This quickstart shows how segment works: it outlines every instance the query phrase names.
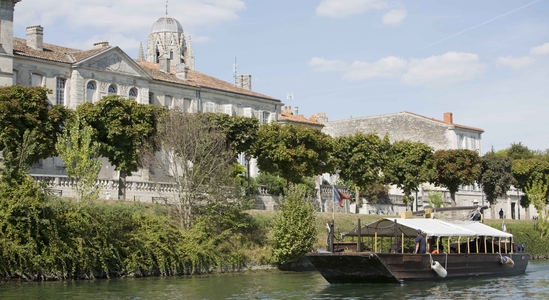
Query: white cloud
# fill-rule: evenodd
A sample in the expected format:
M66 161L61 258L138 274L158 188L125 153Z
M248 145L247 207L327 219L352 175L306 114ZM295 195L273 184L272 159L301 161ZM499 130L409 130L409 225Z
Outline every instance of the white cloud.
M308 63L309 66L314 68L314 70L318 72L339 71L344 71L348 69L348 66L346 62L339 60L327 60L323 58L315 57L313 57Z
M359 14L363 13L368 10L373 10L384 9L388 7L387 1L383 0L322 0L316 9L317 16L329 17L332 18L343 18L352 15Z
M382 20L383 24L391 26L399 26L403 20L407 17L407 10L405 9L394 9L383 15Z
M549 43L545 43L545 44L531 48L530 53L532 55L549 55Z
M161 1L153 4L151 0L96 0L92 3L88 0L25 0L15 5L15 18L16 26L26 27L33 25L42 25L45 29L45 40L48 40L48 32L58 32L63 31L80 32L83 40L89 39L98 33L111 37L126 35L132 35L124 39L110 40L111 45L123 45L129 38L145 40L153 23L165 15L165 6ZM169 15L179 21L186 32L195 32L200 28L216 26L223 23L234 21L239 19L238 13L247 8L243 0L187 0L185 1L170 1L168 9Z
M526 56L518 58L515 58L511 56L500 56L497 61L499 65L507 66L513 69L520 69L528 67L534 63L536 61L532 57Z
M404 83L412 85L416 85L437 86L471 80L481 74L485 66L479 62L479 58L477 54L472 53L452 52L448 52L442 55L433 56L423 59L412 59L409 64L409 70L401 77Z
M396 77L400 76L407 66L407 63L405 59L393 56L389 56L372 63L357 61L353 62L350 69L344 76L345 79L350 80L361 80L377 78L387 78Z

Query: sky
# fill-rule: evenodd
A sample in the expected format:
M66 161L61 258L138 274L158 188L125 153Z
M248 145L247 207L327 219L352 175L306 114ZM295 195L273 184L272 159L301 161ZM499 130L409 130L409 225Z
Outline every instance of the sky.
M483 129L483 152L508 148L513 143L521 143L533 150L549 150L549 0L424 1L360 0L173 0L168 2L168 14L182 24L186 35L191 37L195 58L195 70L233 83L233 66L236 60L238 74L251 74L253 90L278 99L307 117L324 111L330 121L408 111L442 121L444 112L452 112L454 123ZM140 41L145 45L152 24L166 13L166 0L22 0L15 7L14 36L24 38L26 26L39 25L44 26L44 42L83 50L92 48L95 41L108 40L111 46L118 46L132 57L137 58Z

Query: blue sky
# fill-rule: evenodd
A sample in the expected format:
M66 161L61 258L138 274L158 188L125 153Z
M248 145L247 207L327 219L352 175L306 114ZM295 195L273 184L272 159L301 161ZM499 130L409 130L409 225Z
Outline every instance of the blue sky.
M168 7L169 15L181 21L187 35L192 36L196 70L232 82L233 64L237 56L239 74L252 74L253 90L280 99L287 105L299 108L299 113L308 116L325 111L330 121L407 111L442 120L444 112L453 112L455 123L484 129L483 151L507 148L512 142L520 142L532 149L544 150L549 148L549 0L449 1L331 0L171 0ZM40 25L44 26L44 42L82 49L90 49L95 41L105 40L121 48L133 57L137 57L139 42L146 43L151 25L165 14L165 0L23 0L16 5L14 30L17 37L24 37L26 26ZM289 92L293 92L293 99L286 99Z

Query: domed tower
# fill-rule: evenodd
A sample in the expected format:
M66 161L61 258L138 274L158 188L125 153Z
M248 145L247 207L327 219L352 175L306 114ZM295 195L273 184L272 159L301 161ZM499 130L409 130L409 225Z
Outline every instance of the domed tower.
M152 27L148 39L146 59L148 62L159 63L160 58L169 58L172 66L183 63L190 69L194 69L194 56L192 53L192 48L188 52L186 41L181 24L176 19L169 17L166 12L166 15L157 20Z

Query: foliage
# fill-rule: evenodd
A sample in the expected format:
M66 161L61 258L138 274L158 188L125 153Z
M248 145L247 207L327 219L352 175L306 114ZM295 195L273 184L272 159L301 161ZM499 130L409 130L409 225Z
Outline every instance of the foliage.
M258 138L248 153L252 156L257 157L259 169L269 173L278 174L290 183L299 183L303 177L310 177L324 173L333 172L334 168L331 156L333 151L333 141L331 137L317 129L301 125L282 125L274 123L261 126L258 132Z
M69 116L69 111L62 106L51 106L47 97L50 90L40 87L26 87L14 85L0 88L0 129L0 149L5 157L10 157L4 163L8 174L15 176L26 173L21 171L39 160L52 156L55 152L55 143L64 123ZM31 145L24 146L25 134L27 138L32 137L33 144L32 152L27 148ZM23 178L19 176L17 180L21 182Z
M438 186L446 187L449 191L451 196L452 206L456 206L455 194L458 190L460 185L472 185L481 173L481 165L480 158L477 152L465 149L459 149L455 150L438 150L433 154L435 171L434 177L430 181Z
M444 203L442 197L442 193L437 191L429 191L428 194L429 198L428 202L431 208L438 208L445 207L446 205L446 203Z
M206 113L205 116L210 122L222 131L226 138L226 145L237 154L247 152L255 142L257 138L257 134L259 127L259 120L255 118L251 118L239 116L230 116L226 114L214 113Z
M194 224L194 216L198 209L202 206L217 202L238 201L242 200L243 193L240 187L239 179L235 178L233 173L234 153L227 149L225 136L221 130L216 126L202 113L189 114L176 109L170 111L160 124L154 144L163 145L160 153L152 149L148 149L146 160L152 169L164 176L159 178L175 183L177 187L177 199L173 206L177 209L179 222L189 230Z
M526 186L524 190L531 202L537 210L538 214L538 228L541 233L541 237L549 235L549 210L547 206L547 195L549 188L549 184L545 183L542 180L538 179L531 183Z
M388 163L384 170L387 181L403 190L404 194L404 199L411 199L411 195L413 191L418 191L420 185L425 182L428 182L432 175L432 166L433 160L432 155L433 149L424 143L407 141L397 141L391 145L388 154Z
M517 159L512 162L512 174L516 181L517 188L523 189L537 180L541 180L543 183L547 184L549 181L549 162L539 159L534 158L530 159ZM530 201L527 194L521 198L521 206L526 207L530 206Z
M386 185L381 183L375 182L374 182L362 188L360 192L361 196L366 197L371 203L375 203L380 199L388 195L389 189L390 188Z
M315 221L316 215L313 204L307 200L309 196L305 189L291 184L285 192L286 196L281 203L280 210L275 219L271 242L272 246L272 258L274 263L281 264L295 261L311 250L316 238L317 230L316 232Z
M477 181L482 187L484 193L485 193L487 201L491 204L491 214L495 216L495 205L497 202L497 198L506 194L510 187L515 181L512 175L512 162L510 158L497 155L492 152L485 154L481 159L481 164L482 166L481 173Z
M351 182L358 188L361 193L368 194L369 187L379 186L385 183L384 175L384 168L388 161L388 153L390 146L389 138L387 135L382 139L374 133L366 135L358 133L353 136L347 136L336 138L336 148L334 155L337 161L337 167L339 170L339 175L345 182Z
M71 125L65 130L56 143L56 148L59 155L63 161L66 167L66 173L69 179L74 182L74 186L78 196L78 200L93 200L97 199L100 190L100 186L95 186L95 182L101 169L101 163L98 157L100 144L92 140L93 136L93 129L88 125L77 115Z
M520 142L518 143L512 143L510 147L511 148L506 149L506 154L511 160L522 159L529 159L534 157L534 154L532 150L531 150Z
M142 147L148 147L151 149L157 150L159 146L155 144L153 138L156 134L157 130L157 125L162 116L165 112L166 108L160 106L141 104L132 99L125 99L115 95L111 95L105 97L97 103L85 102L77 107L77 114L88 124L94 128L95 135L95 140L101 143L100 152L101 156L106 157L110 162L120 173L119 198L125 199L125 178L142 167L141 161Z
M2 180L6 182L21 183L25 179L30 168L26 163L30 159L28 158L36 153L38 146L38 144L34 142L37 135L37 131L33 129L34 130L26 130L23 135L21 143L14 149L16 151L3 151L3 162L4 166L2 170Z
M238 163L233 163L231 167L231 176L237 180L240 184L240 186L244 192L243 193L247 195L254 195L258 193L258 184L255 177L248 176L246 167Z
M282 195L284 191L284 189L287 185L287 183L285 179L267 172L261 171L257 177L257 181L259 185L263 185L266 187L267 191L270 195Z

